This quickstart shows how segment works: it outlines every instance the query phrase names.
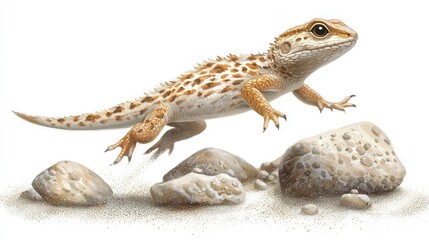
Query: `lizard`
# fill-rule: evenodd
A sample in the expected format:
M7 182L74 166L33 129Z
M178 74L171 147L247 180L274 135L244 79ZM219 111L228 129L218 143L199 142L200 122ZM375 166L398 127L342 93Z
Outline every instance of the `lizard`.
M54 128L75 130L80 129L99 129L132 127L118 142L107 147L106 151L110 151L119 147L121 150L113 164L117 164L126 156L130 162L137 143L146 144L156 139L166 125L172 128L165 132L159 140L145 152L155 159L167 151L171 154L177 141L188 139L199 134L205 130L206 126L205 120L242 113L252 109L263 117L263 132L267 128L271 120L279 129L279 118L287 119L285 114L272 108L269 102L291 91L300 101L317 107L321 112L325 108L343 111L348 107L357 107L348 101L355 95L350 95L338 102L329 102L304 82L308 76L319 68L335 60L351 49L358 39L358 34L339 20L327 20L318 18L291 28L274 39L267 52L254 54L230 55L202 62L192 70L184 73L174 80L164 83L141 97L101 111L72 116L55 118L30 115L18 112L13 113L32 123Z

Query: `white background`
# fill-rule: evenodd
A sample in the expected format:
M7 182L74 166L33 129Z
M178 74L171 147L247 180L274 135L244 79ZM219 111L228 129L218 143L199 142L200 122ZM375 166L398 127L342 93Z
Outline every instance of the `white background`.
M429 19L424 1L223 1L89 1L51 1L40 0L36 1L2 1L1 52L0 184L0 192L5 196L16 186L29 185L35 175L58 161L67 159L79 162L96 171L110 171L112 178L123 178L125 169L138 168L137 163L146 161L149 157L141 155L149 146L138 145L131 164L122 163L113 167L109 166L118 152L103 153L105 147L116 142L126 133L127 129L99 131L65 131L46 128L30 124L13 115L11 110L32 114L51 116L73 115L102 109L139 96L161 82L170 80L204 60L220 55L264 52L274 37L291 27L317 17L340 19L359 33L358 45L344 56L313 74L306 82L329 100L336 101L350 94L358 95L351 101L357 105L357 109L348 109L347 113L324 111L321 115L316 108L305 105L289 94L272 103L273 107L288 114L288 122L281 121L280 132L273 125L262 135L262 118L254 112L208 121L208 130L194 138L177 144L171 157L163 156L140 173L144 178L160 181L164 172L155 171L161 166L173 166L194 152L205 147L217 147L239 155L256 166L264 162L273 160L284 152L288 146L301 139L332 129L360 121L370 121L380 126L389 136L399 157L407 169L406 186L426 187L428 162L426 150L428 130L427 103ZM10 239L17 234L30 237L33 233L20 230L31 228L32 222L10 214L6 207L0 210L0 238ZM133 230L122 233L131 235L140 232L137 226ZM107 231L96 234L108 238L112 234ZM419 224L410 220L406 224Z

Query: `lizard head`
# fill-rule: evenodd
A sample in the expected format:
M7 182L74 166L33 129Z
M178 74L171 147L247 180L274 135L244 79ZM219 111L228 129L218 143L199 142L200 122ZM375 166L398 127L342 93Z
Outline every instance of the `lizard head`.
M270 62L273 68L283 74L289 75L293 77L304 78L320 67L340 57L354 46L358 38L357 33L339 20L334 20L314 19L309 22L292 28L281 34L270 47L269 54Z

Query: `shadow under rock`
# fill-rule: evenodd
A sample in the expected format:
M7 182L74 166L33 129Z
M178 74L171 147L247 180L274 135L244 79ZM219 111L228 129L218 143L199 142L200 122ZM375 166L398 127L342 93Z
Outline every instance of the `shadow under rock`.
M77 219L86 222L115 222L119 223L130 222L145 222L162 221L166 224L185 218L198 219L209 216L220 221L225 217L225 213L229 213L229 217L242 218L238 214L264 215L269 212L271 217L282 221L286 218L296 216L302 206L309 203L318 205L321 210L320 216L345 216L351 212L346 211L339 204L340 196L326 197L300 198L284 196L277 185L272 188L264 191L257 191L249 192L248 199L244 203L237 205L190 205L179 205L175 206L161 205L154 202L150 194L136 193L119 194L110 199L107 204L87 207L79 206L74 207L52 206L43 201L33 201L20 197L21 189L16 189L6 195L0 195L1 201L9 212L16 216L21 216L26 219L36 221L60 218L65 221ZM429 196L419 189L401 187L389 193L369 195L373 202L373 207L368 211L353 211L360 214L366 214L374 216L381 216L386 214L399 217L408 217L416 215L424 211L429 206ZM260 217L254 215L255 219Z
M18 215L30 220L38 220L59 217L81 218L83 215L87 220L91 220L114 219L121 218L135 214L136 216L140 215L137 213L149 209L154 208L155 204L152 200L150 196L115 196L105 204L89 206L53 206L44 201L34 201L20 197L20 193L14 193L7 196L3 196L3 201L8 210L14 213L14 215ZM138 209L138 211L134 211L133 209Z
M162 218L166 221L175 220L177 216L182 214L186 215L203 215L208 212L216 213L221 209L235 207L232 205L219 206L201 205L178 205L174 206L168 205L161 205L154 202L150 195L127 194L115 196L107 202L107 204L88 206L53 206L43 201L34 201L20 197L19 191L6 196L2 196L2 201L7 209L16 216L21 216L26 219L35 221L46 220L51 218L78 219L83 221L96 222L115 221L113 222L142 221L151 221L151 218Z

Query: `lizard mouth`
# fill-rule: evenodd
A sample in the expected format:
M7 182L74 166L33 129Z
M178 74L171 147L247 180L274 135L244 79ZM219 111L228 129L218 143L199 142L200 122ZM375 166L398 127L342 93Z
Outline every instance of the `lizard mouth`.
M356 43L357 39L355 38L356 39L352 39L340 42L329 42L320 46L314 47L314 48L310 46L304 46L296 48L291 50L289 54L292 56L299 57L300 55L307 56L314 54L318 52L329 51L336 50L334 51L340 50L351 49Z
M349 40L341 42L329 43L324 46L321 46L315 49L316 50L326 50L335 49L350 48L354 46L356 42L356 39L353 39Z

